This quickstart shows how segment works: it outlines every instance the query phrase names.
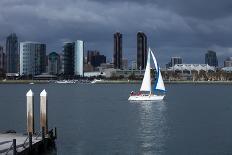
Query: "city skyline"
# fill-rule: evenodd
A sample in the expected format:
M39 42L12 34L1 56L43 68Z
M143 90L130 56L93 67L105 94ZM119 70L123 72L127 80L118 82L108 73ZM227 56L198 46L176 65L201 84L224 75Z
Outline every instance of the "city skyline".
M219 2L206 0L202 2L192 0L187 2L182 0L166 1L164 2L160 0L154 1L148 0L142 1L132 0L118 1L90 0L76 1L70 0L66 2L50 0L32 1L23 0L19 3L15 0L10 1L2 0L0 3L0 28L1 26L0 35L1 45L4 45L6 36L14 31L22 42L28 40L42 42L47 44L47 51L62 51L62 42L79 39L86 41L86 49L98 49L109 58L112 58L113 44L112 34L119 31L124 35L124 43L123 49L124 57L128 57L132 60L136 60L136 32L141 31L147 34L149 46L157 51L157 56L161 64L165 64L169 59L168 55L177 56L181 56L187 61L193 63L201 63L205 58L199 59L199 55L203 55L206 51L210 49L218 52L219 61L221 65L224 58L228 57L232 52L231 38L232 34L230 28L232 24L230 19L232 15L229 7L232 2L225 0Z

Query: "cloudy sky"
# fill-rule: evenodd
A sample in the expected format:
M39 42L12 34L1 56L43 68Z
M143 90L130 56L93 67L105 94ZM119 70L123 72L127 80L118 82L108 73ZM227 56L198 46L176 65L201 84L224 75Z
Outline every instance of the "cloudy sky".
M6 36L13 32L16 33L21 41L38 41L47 44L47 49L48 53L52 51L62 52L62 42L80 39L86 42L86 50L91 49L97 49L107 56L110 61L113 51L113 32L120 31L123 35L123 55L130 60L136 60L136 32L143 31L147 34L150 48L156 49L156 56L162 65L168 62L171 56L179 56L183 57L185 63L204 63L204 55L206 51L210 49L216 51L221 65L225 57L232 56L232 0L0 0L0 44L4 45Z

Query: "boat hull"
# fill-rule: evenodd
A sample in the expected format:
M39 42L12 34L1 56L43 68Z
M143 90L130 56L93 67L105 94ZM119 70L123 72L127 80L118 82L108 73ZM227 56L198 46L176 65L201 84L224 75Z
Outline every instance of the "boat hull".
M134 96L130 96L128 99L128 100L133 101L160 101L164 99L164 95L132 95Z

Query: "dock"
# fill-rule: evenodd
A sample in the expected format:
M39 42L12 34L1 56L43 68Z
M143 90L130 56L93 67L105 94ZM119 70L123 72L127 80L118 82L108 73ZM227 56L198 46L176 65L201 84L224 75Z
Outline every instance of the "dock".
M34 93L30 90L29 90L26 95L27 105L26 103L27 111L27 131L25 134L17 133L13 130L10 130L4 133L0 133L0 155L38 155L42 153L46 153L48 151L57 149L56 148L55 141L57 137L57 130L56 128L49 130L48 127L47 103L47 93L44 89L40 95L40 125L41 129L39 132L35 132L34 127Z

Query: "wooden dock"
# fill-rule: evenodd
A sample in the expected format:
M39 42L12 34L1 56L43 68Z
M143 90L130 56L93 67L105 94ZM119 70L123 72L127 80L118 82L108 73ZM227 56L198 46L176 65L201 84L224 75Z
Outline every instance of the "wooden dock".
M44 140L42 136L40 136L33 135L31 138L31 140L27 134L26 135L14 133L4 133L0 134L0 154L9 155L25 155L32 154L34 155L39 154L51 149L55 149L55 143L56 135L53 134L53 132L50 132L50 135L44 137ZM15 145L14 143L15 140Z
M40 124L41 130L37 133L35 132L34 127L34 93L30 90L29 90L26 95L26 99L27 115L27 132L26 134L22 134L16 133L12 130L5 133L0 133L0 154L3 155L38 155L42 153L44 153L52 149L56 149L55 142L56 137L57 139L57 132L56 128L49 130L48 129L47 100L47 93L44 89L40 95Z

